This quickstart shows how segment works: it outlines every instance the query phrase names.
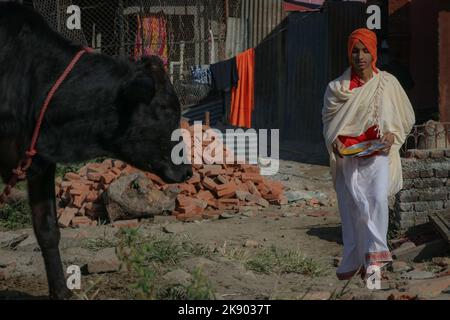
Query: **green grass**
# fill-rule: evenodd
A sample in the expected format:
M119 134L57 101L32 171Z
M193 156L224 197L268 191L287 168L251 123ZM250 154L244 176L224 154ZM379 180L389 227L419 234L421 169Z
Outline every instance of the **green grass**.
M171 267L177 266L182 259L190 257L210 255L211 253L205 246L195 243L188 238L180 238L172 235L154 234L144 236L140 229L123 229L119 231L116 250L118 256L121 261L123 266L136 277L136 281L132 286L138 298L151 300L158 299L178 299L182 298L188 300L210 299L213 295L211 286L208 280L197 269L193 274L193 278L190 284L186 286L177 286L166 289L162 289L158 287L158 279Z
M162 300L189 300L193 301L198 300L215 300L215 296L212 284L210 282L203 274L201 268L196 268L192 274L192 279L189 284L185 285L176 285L159 291L157 295L157 299Z
M301 253L297 251L278 248L274 246L271 246L260 251L248 259L245 264L248 269L259 273L270 274L274 273L279 274L295 273L313 277L323 275L325 271L320 263L310 258L305 257Z
M6 204L0 208L0 230L16 230L32 226L31 211L27 201L20 201L13 204Z
M99 238L95 239L87 239L82 242L81 247L93 251L97 252L98 251L109 248L112 248L116 246L116 241L104 238Z
M65 164L58 164L56 168L56 172L55 176L58 177L64 177L66 173L73 172L77 172L84 166L89 163L101 163L107 158L98 158L92 160L80 163L63 165Z

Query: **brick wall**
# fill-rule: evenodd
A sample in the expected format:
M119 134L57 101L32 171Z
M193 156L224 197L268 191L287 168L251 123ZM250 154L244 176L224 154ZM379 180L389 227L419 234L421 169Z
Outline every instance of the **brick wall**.
M428 214L435 212L443 212L450 211L450 150L438 153L431 151L420 150L420 159L416 157L412 157L407 159L402 159L404 183L404 189L396 195L394 209L394 223L399 229L404 230L420 225L428 223L429 221Z

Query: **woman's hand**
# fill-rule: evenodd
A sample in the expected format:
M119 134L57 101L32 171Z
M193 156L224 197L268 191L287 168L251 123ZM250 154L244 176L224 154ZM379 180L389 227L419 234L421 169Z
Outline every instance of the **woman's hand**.
M343 158L342 154L340 152L344 147L344 145L338 140L340 139L336 139L334 143L332 145L334 154L339 157L342 158Z
M381 140L382 143L386 145L386 148L382 150L383 153L388 154L389 154L392 147L395 142L395 135L392 133L389 132L385 134Z

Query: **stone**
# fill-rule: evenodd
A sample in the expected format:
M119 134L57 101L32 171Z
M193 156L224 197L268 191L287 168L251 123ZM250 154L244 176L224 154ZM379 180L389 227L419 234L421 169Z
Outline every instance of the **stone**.
M20 243L16 246L16 250L25 251L35 251L40 248L36 238L35 235L30 235L29 237Z
M110 273L119 271L120 267L120 262L117 256L114 248L108 248L97 252L93 259L89 262L87 266L87 270L89 274Z
M6 268L12 265L15 265L17 260L17 258L13 252L9 250L4 250L0 249L0 268Z
M394 261L392 264L392 271L395 273L399 273L408 272L414 269L407 263L403 261Z
M248 240L244 243L244 247L251 248L255 248L259 247L259 243L255 240Z
M177 269L166 274L162 277L163 280L167 286L175 286L180 285L185 286L189 285L192 279L192 275L185 271L181 269Z
M11 249L16 247L16 246L27 238L28 238L28 234L9 232L0 232L0 248L9 248Z
M411 260L416 262L428 260L440 255L444 253L448 250L448 244L446 240L442 239L437 239L439 240L432 241L416 247L406 248L406 249L401 247L392 251L393 257L399 260L407 261Z
M237 216L234 214L232 214L225 212L221 214L220 213L219 219L223 219L222 220L235 218Z
M152 218L165 212L174 212L176 204L175 198L171 198L161 191L154 187L154 183L142 173L136 173L126 176L122 176L110 185L104 197L106 207L110 221L141 219L142 218Z
M407 241L409 242L405 242L401 245L400 246L399 248L402 249L407 250L405 249L415 248L416 246L413 242Z
M297 217L298 215L297 213L289 211L285 212L283 212L282 217L288 218L293 217Z
M176 222L176 216L155 216L153 220L153 223L158 224L164 224L174 222Z
M184 224L178 223L172 223L174 224L169 224L164 226L162 230L163 230L164 233L171 234L177 234L181 233L185 231L185 227Z
M300 191L289 191L285 193L285 195L290 203L295 202L297 202L303 200L311 200L313 197L310 192Z
M441 267L446 267L450 265L450 258L446 257L436 257L432 259L432 262L436 265L440 266Z
M331 293L329 292L309 292L311 293L307 293L303 298L303 300L308 301L315 301L326 300L330 300L331 296Z
M425 271L409 271L411 272L403 273L401 277L404 279L413 280L421 280L432 279L436 277L436 276L434 273Z
M445 276L447 277L442 277L434 279L419 282L411 285L406 288L406 292L410 295L415 295L421 298L429 299L434 298L438 296L449 288L450 284L450 276Z

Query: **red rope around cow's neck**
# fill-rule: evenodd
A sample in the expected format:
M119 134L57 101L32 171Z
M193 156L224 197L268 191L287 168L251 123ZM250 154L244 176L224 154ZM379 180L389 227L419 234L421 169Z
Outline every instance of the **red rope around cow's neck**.
M25 158L20 163L17 168L12 171L12 175L2 194L0 196L0 205L4 204L7 198L11 193L12 190L18 182L26 179L26 172L31 166L33 158L37 153L36 146L44 117L50 103L58 89L73 69L82 56L87 52L92 52L92 49L88 48L84 48L78 52L52 87L47 96L41 108L40 112L33 134L30 147L25 154Z

